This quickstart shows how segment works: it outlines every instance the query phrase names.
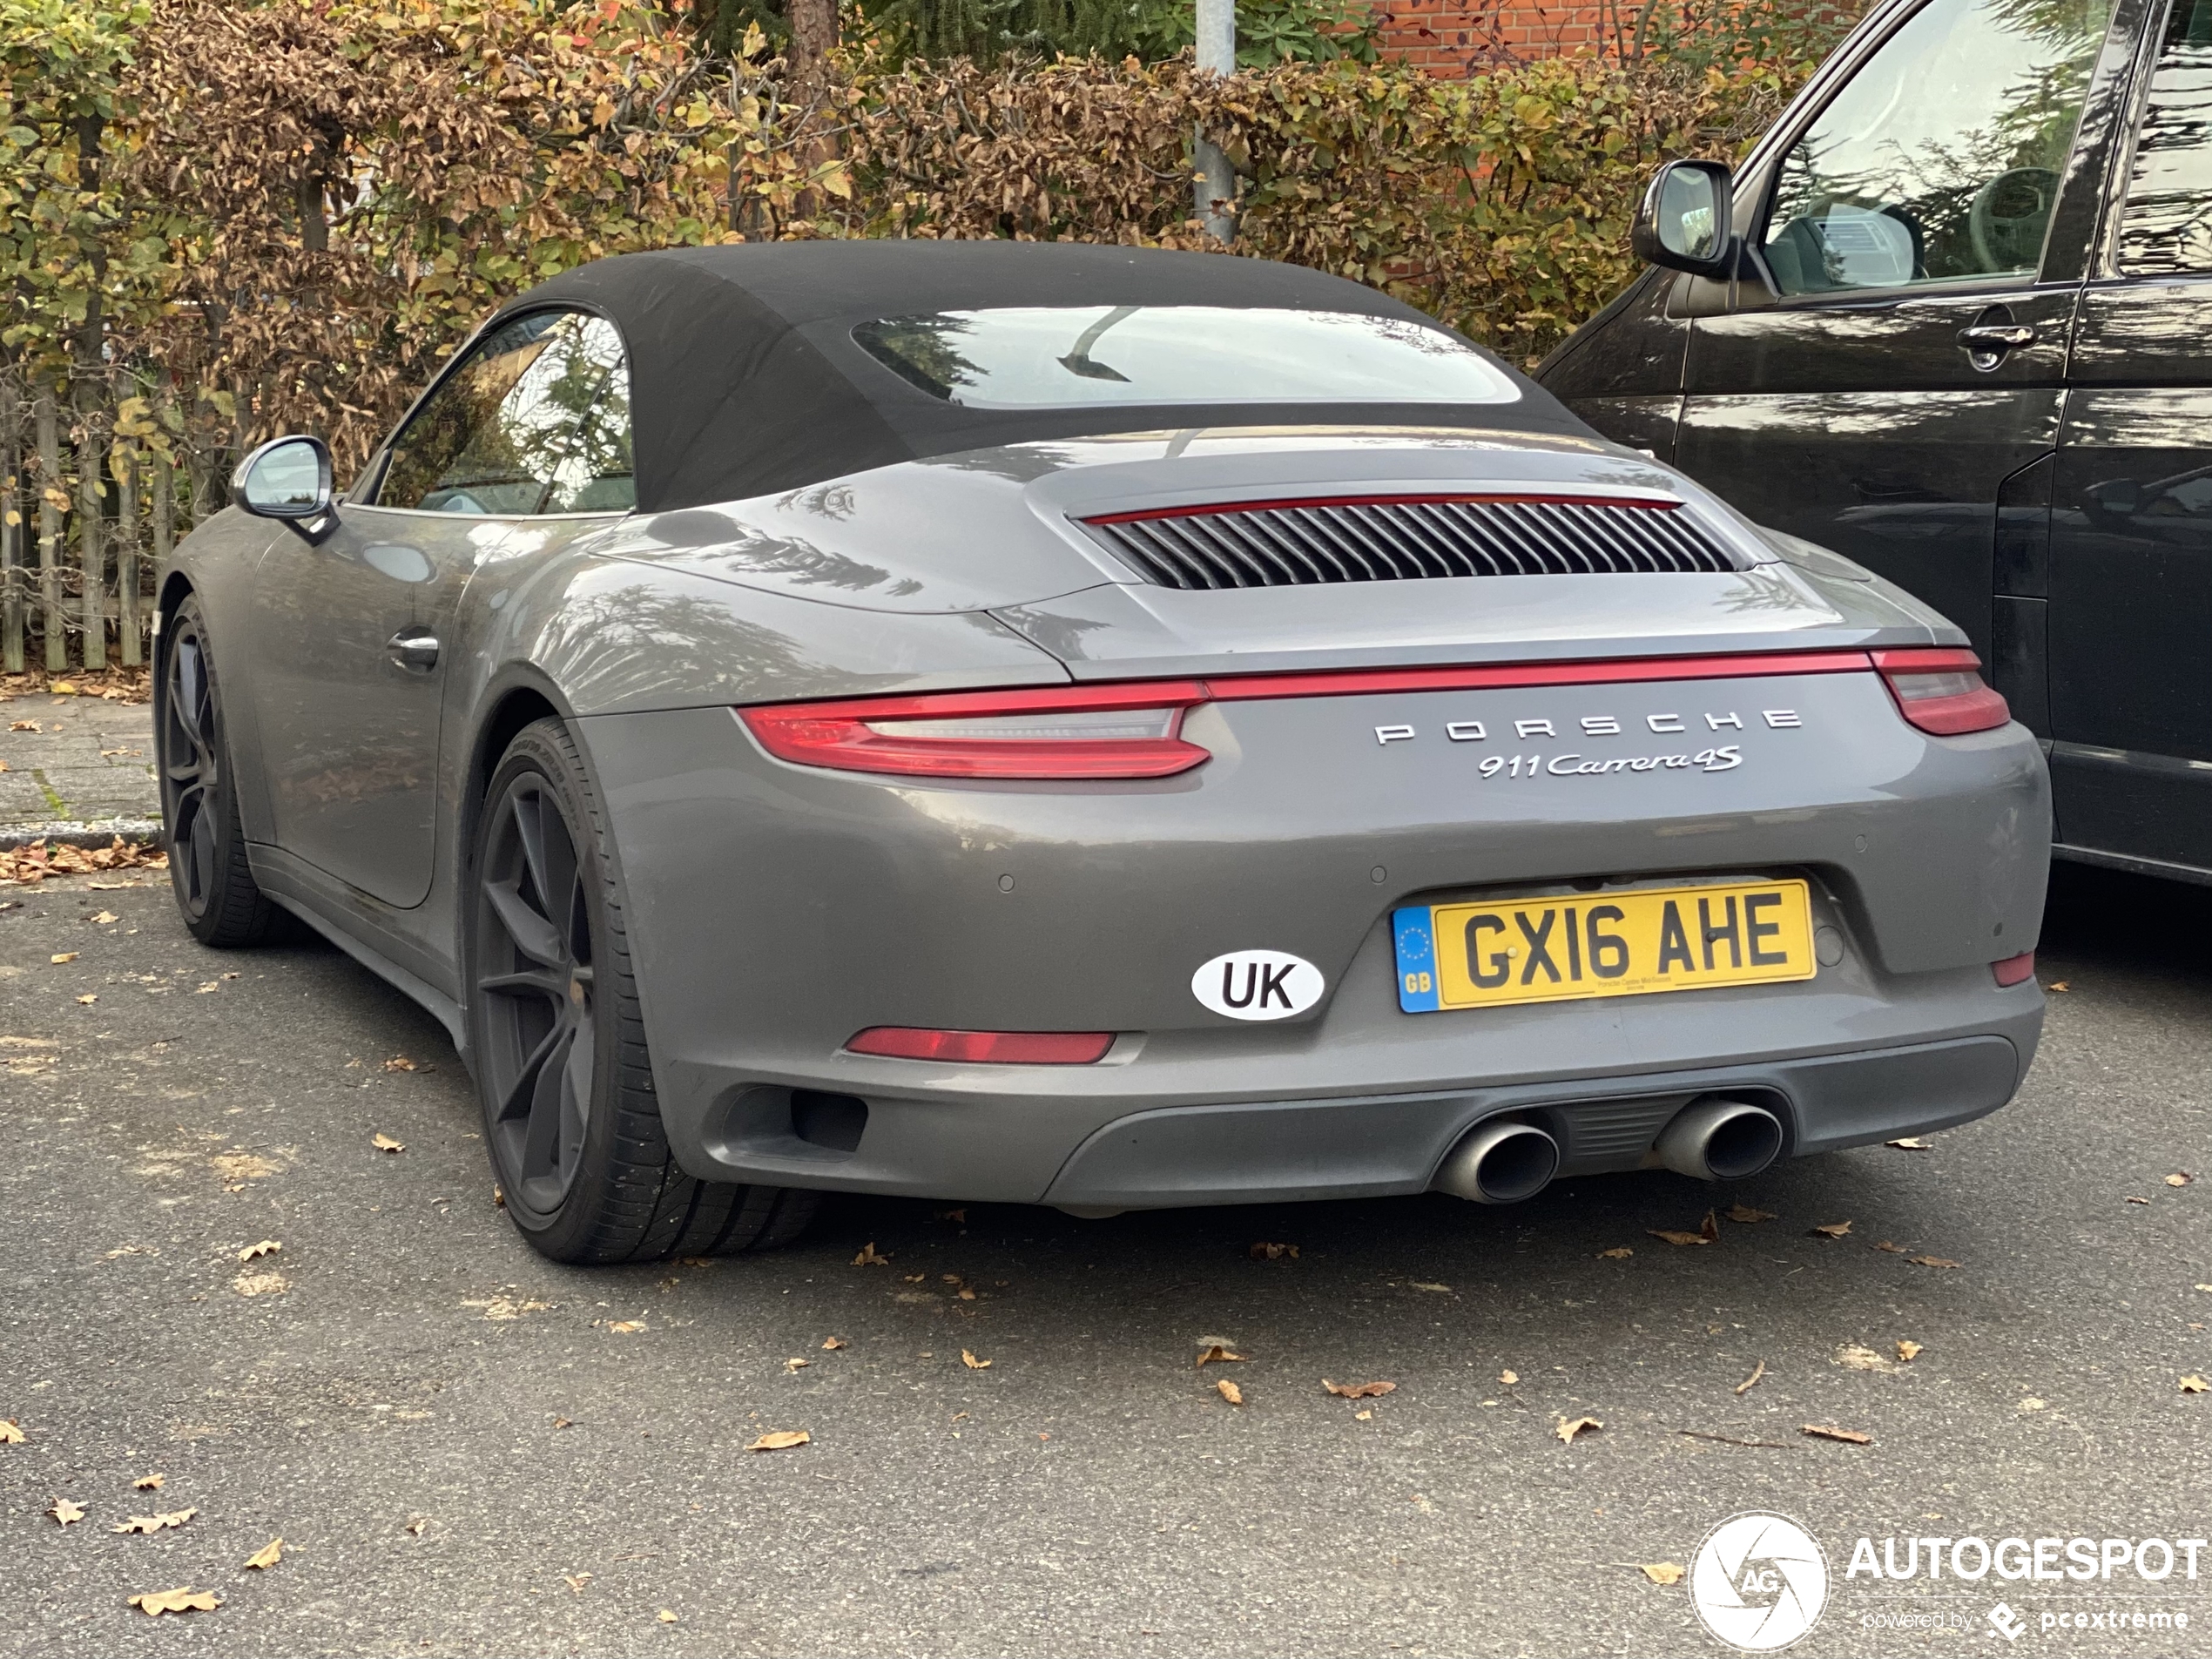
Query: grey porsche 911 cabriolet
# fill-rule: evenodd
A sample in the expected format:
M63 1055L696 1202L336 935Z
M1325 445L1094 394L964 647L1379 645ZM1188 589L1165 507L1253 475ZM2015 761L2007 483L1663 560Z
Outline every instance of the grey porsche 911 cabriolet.
M887 242L711 247L612 258L556 278L500 310L453 359L341 497L316 438L265 444L161 573L156 714L177 900L203 943L244 946L290 911L439 1015L475 1077L508 1215L548 1256L591 1263L764 1247L792 1238L827 1190L1119 1209L1442 1191L1483 1202L1527 1198L1556 1175L1665 1167L1705 1179L1973 1119L2008 1100L2034 1055L2043 1009L2033 968L2049 848L2046 766L1949 622L1843 558L1754 526L1677 472L1598 438L1528 380L1413 309L1345 280L1244 258L1076 246Z

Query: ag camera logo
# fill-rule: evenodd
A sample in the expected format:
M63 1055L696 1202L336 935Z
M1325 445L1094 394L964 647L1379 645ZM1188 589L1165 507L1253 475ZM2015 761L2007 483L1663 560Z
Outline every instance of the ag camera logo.
M1750 1512L1729 1517L1707 1535L1697 1551L1691 1571L1691 1602L1702 1622L1715 1637L1741 1649L1764 1652L1785 1649L1810 1631L1822 1616L1828 1594L1828 1567L1819 1543L1794 1521L1775 1514Z

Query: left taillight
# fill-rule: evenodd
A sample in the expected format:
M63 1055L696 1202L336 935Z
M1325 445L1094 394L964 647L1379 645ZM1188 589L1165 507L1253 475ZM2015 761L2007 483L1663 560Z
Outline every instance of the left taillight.
M1959 735L1998 728L2009 722L2009 708L2003 696L1981 680L1979 658L1970 650L1950 648L1916 648L1873 651L1871 655L1905 720L1918 729L1934 735Z
M1184 713L1209 698L1204 685L1193 681L982 692L962 692L741 708L736 712L769 754L794 764L873 773L1006 779L1135 779L1169 776L1191 769L1210 758L1209 751L1180 738Z

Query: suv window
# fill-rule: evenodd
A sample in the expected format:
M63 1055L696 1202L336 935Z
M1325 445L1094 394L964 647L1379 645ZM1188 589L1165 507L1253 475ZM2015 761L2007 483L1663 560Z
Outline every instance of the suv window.
M2212 0L2175 0L2148 88L2145 112L2132 161L2118 248L2119 268L2128 275L2157 275L2212 271Z
M586 314L548 310L514 320L477 344L396 437L376 504L419 510L506 516L624 510L634 504L628 379L624 354L612 324Z
M1864 63L1783 158L1766 221L1764 252L1778 286L1786 294L1885 287L2034 273L2107 19L2108 0L1931 0Z

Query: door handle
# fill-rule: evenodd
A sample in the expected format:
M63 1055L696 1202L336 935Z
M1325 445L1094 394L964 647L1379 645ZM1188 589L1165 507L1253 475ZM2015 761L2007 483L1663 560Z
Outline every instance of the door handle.
M1958 346L1968 352L1973 366L1984 371L1996 368L2008 351L2027 347L2039 340L2038 331L2033 326L2015 323L1987 323L1961 327L1955 336Z
M435 636L422 629L408 629L395 634L388 643L387 651L391 660L403 669L416 672L428 672L435 668L439 658L440 643Z

